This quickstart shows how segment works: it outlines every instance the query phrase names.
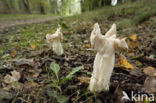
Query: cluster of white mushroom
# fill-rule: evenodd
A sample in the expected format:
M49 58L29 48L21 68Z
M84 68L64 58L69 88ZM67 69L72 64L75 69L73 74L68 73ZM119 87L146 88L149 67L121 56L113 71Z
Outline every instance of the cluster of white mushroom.
M110 78L114 67L115 59L115 51L118 50L122 49L124 50L128 49L128 48L127 44L125 40L127 38L120 39L116 37L117 32L116 31L116 24L113 24L110 30L104 35L101 34L101 31L98 23L97 22L94 26L93 30L90 37L91 45L92 47L97 53L94 61L93 70L92 76L90 81L89 90L92 92L108 91L109 90ZM63 35L61 32L61 28L59 27L55 33L51 35L49 34L46 35L46 40L47 38L48 43L50 43L53 50L57 55L62 55L63 53L63 49L60 41L63 39Z

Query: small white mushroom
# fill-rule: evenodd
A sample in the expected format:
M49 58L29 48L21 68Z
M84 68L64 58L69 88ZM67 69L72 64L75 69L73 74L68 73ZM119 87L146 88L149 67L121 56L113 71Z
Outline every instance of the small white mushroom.
M127 43L125 41L125 37L124 39L120 39L116 38L116 26L117 25L113 24L110 30L104 35L101 34L101 29L100 31L99 25L100 24L96 23L90 37L91 45L92 47L97 53L94 61L93 70L92 76L90 81L89 90L92 92L99 92L104 90L105 91L109 90L110 78L114 67L115 59L115 50L124 49L128 49Z
M56 53L58 55L62 55L63 53L63 49L61 43L62 38L63 40L63 35L61 31L61 27L60 26L54 34L47 34L46 37L47 41L52 49L53 49L54 53Z

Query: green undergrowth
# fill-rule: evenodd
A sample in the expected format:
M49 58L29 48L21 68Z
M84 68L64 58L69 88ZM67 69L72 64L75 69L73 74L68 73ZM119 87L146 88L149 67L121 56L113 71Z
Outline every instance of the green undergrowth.
M18 20L23 20L30 19L43 18L49 17L60 16L55 14L56 15L53 14L0 14L0 21L5 21Z
M2 40L5 42L2 42L1 47L0 54L1 56L5 54L6 52L10 52L14 51L15 47L20 47L18 48L23 49L35 43L35 44L38 48L42 48L44 46L45 42L45 35L48 33L54 33L59 24L61 25L63 29L63 33L65 34L65 39L69 39L70 38L70 34L87 34L89 38L89 36L94 23L97 22L100 24L106 24L103 26L101 28L104 34L112 24L116 22L119 35L120 34L129 35L132 33L136 32L136 29L137 25L143 22L156 13L156 10L154 6L155 4L155 0L152 0L148 2L145 0L139 0L139 1L132 3L119 4L115 7L107 6L100 9L95 10L91 11L88 11L80 15L73 16L71 17L67 17L46 23L37 24L33 24L28 26L22 27L17 27L17 29L5 33L0 35L3 38L7 38L6 40ZM23 15L18 15L13 18L20 18L18 19L30 17L34 18L38 16L39 15L31 15L27 16ZM7 15L1 15L0 18L9 17L7 18L11 18L15 15L11 15L5 16ZM48 17L51 15L42 15L38 17Z
M30 44L34 43L40 48L44 45L45 41L45 35L48 33L54 33L59 24L61 25L65 34L66 34L66 39L71 36L67 34L74 34L80 33L89 35L94 23L97 22L105 24L105 26L101 28L105 32L107 29L104 28L109 28L114 22L115 24L116 22L119 33L127 35L136 32L136 26L141 23L148 19L150 17L156 14L155 4L155 0L148 1L144 0L139 0L139 1L132 3L118 4L118 5L114 7L108 6L93 11L89 11L84 13L83 14L65 18L49 22L50 23L37 24L33 24L28 26L22 27L18 27L14 30L8 33L2 34L0 36L4 38L5 37L8 39L2 43L1 48L0 55L3 55L6 50L9 49L16 47L14 46L19 46L20 48L24 48L28 46L30 46ZM30 17L34 18L38 16L39 15L31 15L27 16L23 15L17 15L17 19L18 18L25 18ZM15 15L1 15L0 18L9 17L7 18L11 18ZM42 15L38 17L47 17L51 15L49 15ZM82 30L84 29L89 29L87 30Z

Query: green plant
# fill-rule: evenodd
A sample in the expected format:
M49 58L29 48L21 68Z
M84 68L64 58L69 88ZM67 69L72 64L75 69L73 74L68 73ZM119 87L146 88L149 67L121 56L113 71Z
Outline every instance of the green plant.
M56 98L57 101L61 103L63 103L67 101L68 99L69 98L63 95L61 95L62 91L61 88L61 84L64 84L66 81L71 79L75 73L81 70L82 68L83 70L83 66L76 67L72 69L72 70L69 74L62 78L59 78L59 73L60 69L59 65L54 62L53 61L50 65L50 69L55 75L56 76L52 78L52 82L49 86L56 89L55 91L51 92L49 90L48 95L53 97Z

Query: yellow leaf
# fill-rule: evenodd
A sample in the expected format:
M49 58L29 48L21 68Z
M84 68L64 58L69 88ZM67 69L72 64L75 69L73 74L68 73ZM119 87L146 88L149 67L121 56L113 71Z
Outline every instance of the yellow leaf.
M135 34L132 35L128 37L132 40L136 40L137 39L137 35Z
M16 51L14 51L10 53L10 56L13 57L16 55Z
M118 66L128 69L134 69L134 66L130 63L128 62L126 58L122 55L120 57L120 62L119 60Z
M91 45L89 44L85 44L84 47L87 48L91 48Z
M30 45L32 49L35 49L36 47L36 45L34 44L32 44Z
M156 69L153 67L149 66L145 68L143 68L143 72L148 75L154 77L156 77Z
M136 60L135 63L137 66L142 66L142 63L140 61Z
M84 83L89 84L90 82L90 78L88 77L78 77L78 81L79 79L80 83Z
M128 44L131 49L134 49L139 46L140 43L138 42L132 41L131 43L129 40Z

